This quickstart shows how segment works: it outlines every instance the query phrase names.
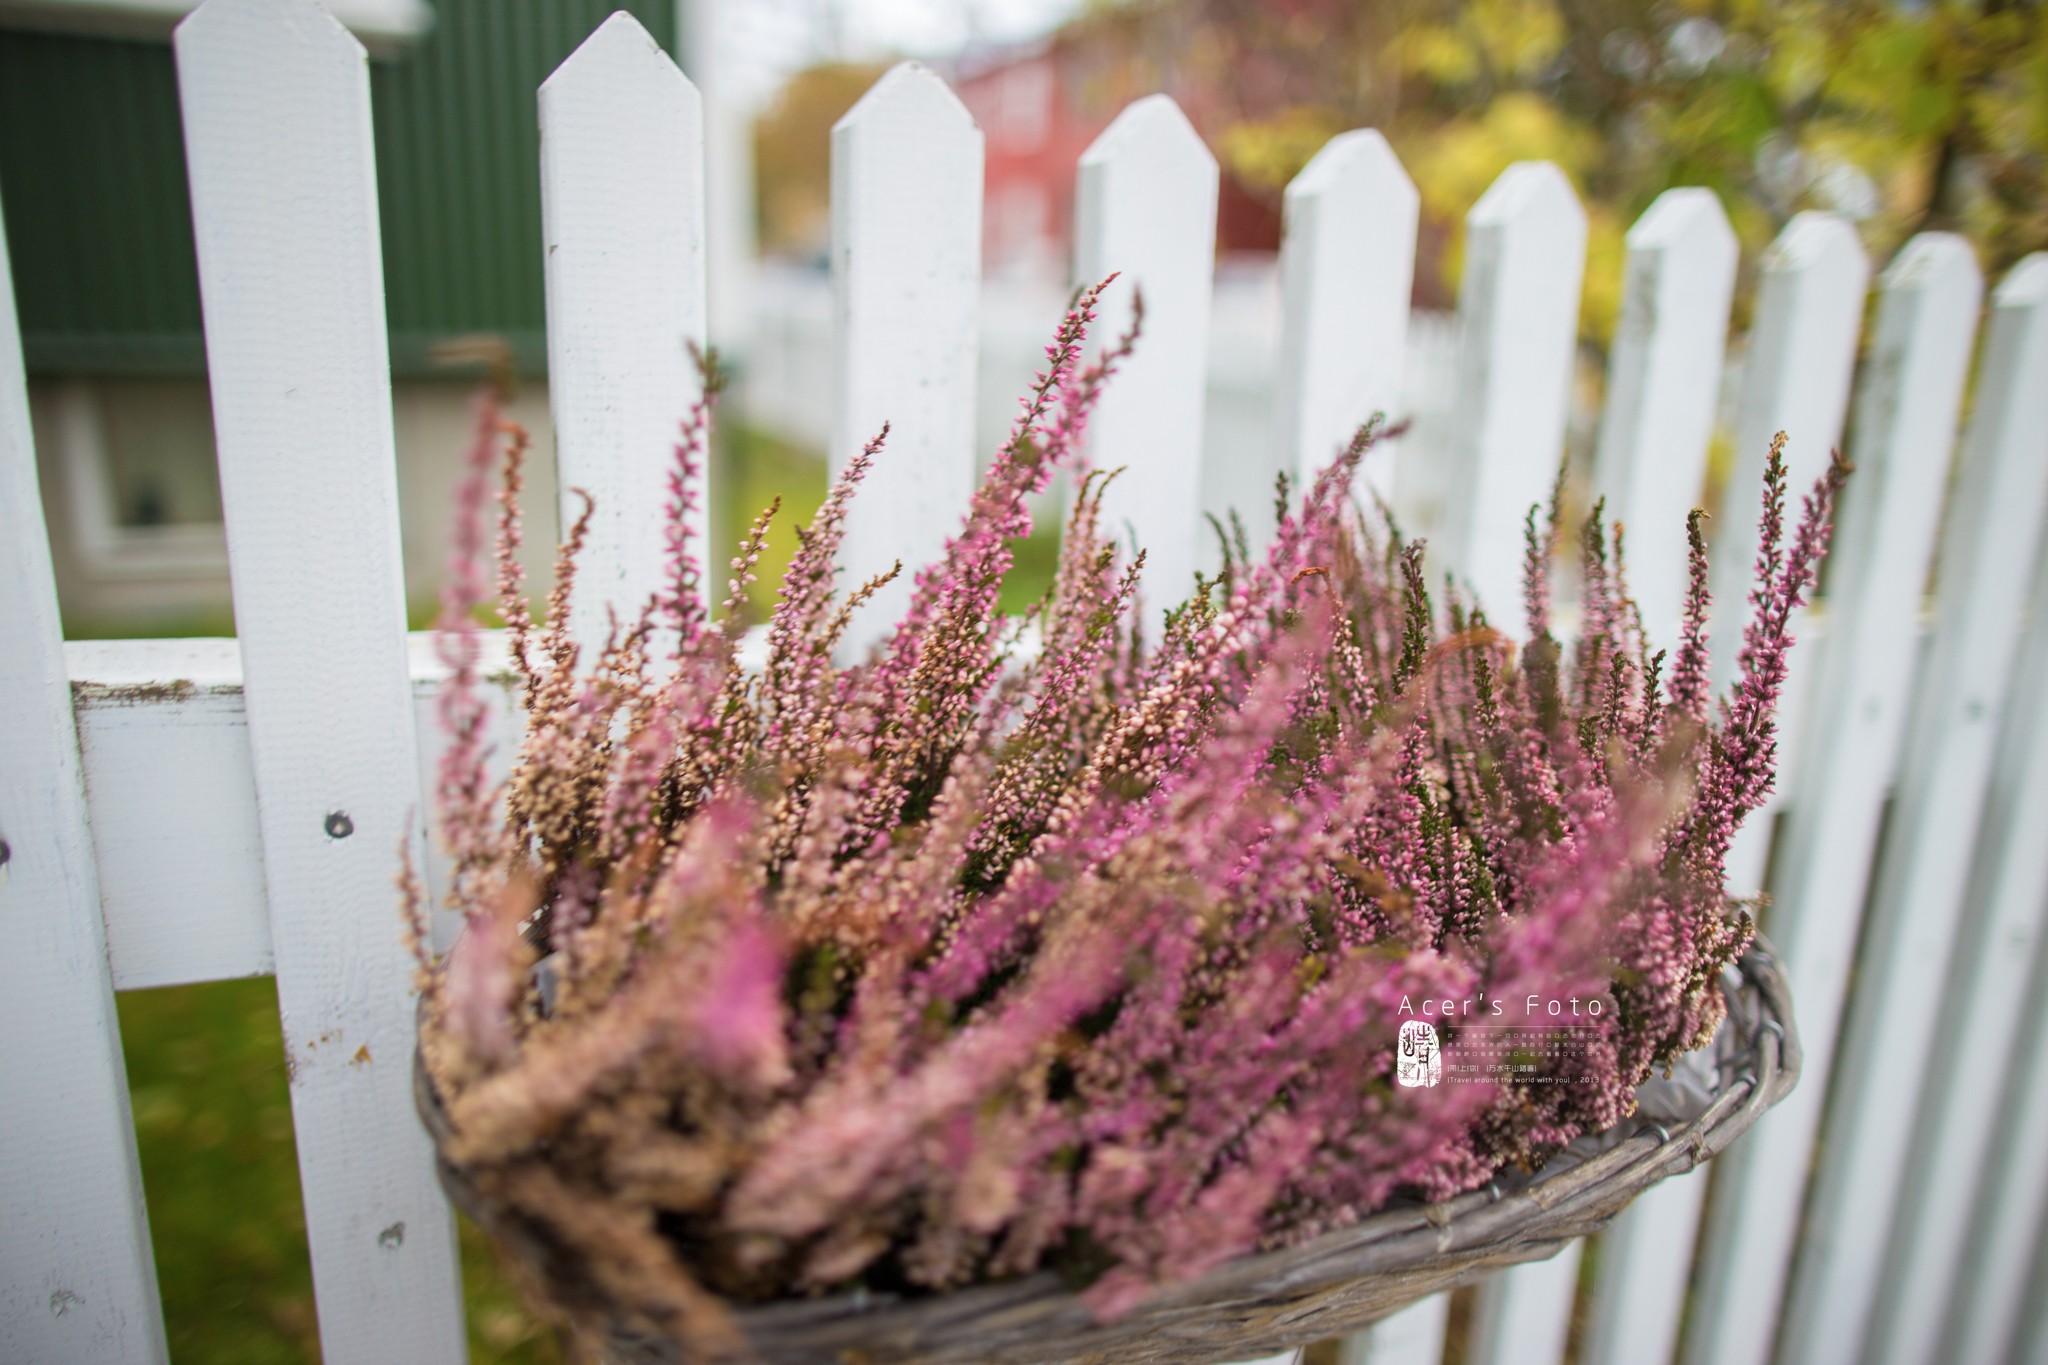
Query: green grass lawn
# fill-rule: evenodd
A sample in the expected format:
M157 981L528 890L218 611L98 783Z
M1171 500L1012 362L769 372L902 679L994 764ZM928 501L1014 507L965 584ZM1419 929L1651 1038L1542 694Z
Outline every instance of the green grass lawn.
M708 558L718 571L707 574L714 597L723 599L723 569L754 518L778 496L783 500L769 531L766 547L749 595L749 609L757 622L771 613L779 580L797 546L796 528L809 522L827 493L829 480L825 462L814 452L760 430L729 423L720 429L713 483L718 506L718 550ZM1012 545L1016 560L1003 585L1000 605L1005 612L1017 612L1037 601L1049 585L1057 565L1058 527L1045 525ZM905 564L904 573L912 574L917 566Z
M182 1365L257 1365L318 1360L318 1337L274 982L268 977L125 993L117 998L153 1241L172 1358ZM498 1268L483 1236L465 1221L461 1226L463 1275L472 1360L540 1363L564 1360L549 1333L526 1312Z

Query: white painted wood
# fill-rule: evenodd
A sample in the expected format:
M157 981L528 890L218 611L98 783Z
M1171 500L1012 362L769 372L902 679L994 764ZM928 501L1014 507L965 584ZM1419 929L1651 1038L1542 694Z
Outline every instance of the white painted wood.
M1875 914L1897 920L1889 955L1920 954L1896 1002L1939 1020L1939 1054L1925 1070L1926 1088L1909 1161L1901 1133L1897 1153L1873 1152L1871 1136L1850 1134L1839 1162L1897 1188L1899 1210L1882 1281L1866 1269L1875 1317L1866 1355L1885 1365L1905 1365L1942 1354L1943 1318L1969 1238L1972 1196L1990 1147L2005 1073L2028 1001L2026 987L2048 885L2048 646L2008 685L2031 566L2038 558L2048 485L2048 255L2036 254L2015 267L1995 293L1961 478L1943 535L1933 650L1918 699L1913 745L1901 783L1901 809L1880 870ZM1925 1043L1917 1040L1859 1073L1855 1099L1837 1100L1838 1115L1867 1112L1869 1091L1881 1082L1902 1102L1921 1073L1905 1070ZM1861 987L1849 1035L1866 1028L1876 1042L1896 1031L1887 1020L1871 1021ZM2031 637L2048 637L2048 583L2035 583ZM1946 1002L1929 998L1943 986L1934 965L1948 958L1948 929L1957 931ZM1861 1249L1843 1261L1872 1259Z
M669 476L679 424L702 387L689 347L706 342L704 148L701 105L696 90L635 18L621 10L605 21L540 87L541 179L549 372L563 526L571 525L581 506L572 489L587 490L596 507L577 577L576 638L588 656L601 646L608 629L607 606L630 623L663 585ZM729 550L707 551L704 483L689 542L699 564L722 564Z
M1587 1365L1667 1365L1675 1349L1707 1183L1705 1175L1693 1172L1662 1181L1638 1197L1601 1236L1589 1331L1580 1359Z
M1563 1360L1577 1286L1583 1243L1575 1239L1551 1259L1515 1266L1480 1283L1464 1365L1546 1365Z
M430 1144L409 1111L413 1015L408 954L398 941L392 881L401 843L420 853L418 761L406 657L394 449L366 58L359 43L309 0L206 0L175 35L218 451L281 1013L324 1359L333 1364L461 1360L466 1352L451 1217L433 1178Z
M1714 602L1712 647L1716 687L1730 686L1750 609L1747 597L1757 547L1759 496L1769 444L1779 430L1789 435L1785 455L1791 488L1809 488L1841 441L1869 281L1870 265L1853 225L1834 215L1806 211L1794 217L1763 257L1735 430L1735 464L1717 520L1710 556L1710 581ZM1781 704L1777 780L1772 796L1739 830L1726 862L1726 884L1738 896L1761 893L1777 815L1798 785L1799 738L1811 678L1817 671L1823 617L1804 612L1794 625L1795 647Z
M4 233L0 233L0 605L0 924L7 926L9 984L0 994L0 1153L0 1360L45 1362L144 1362L165 1360L166 1347L99 900L99 889L62 646L55 582L44 520Z
M1821 1118L1880 817L1899 754L1915 667L1915 634L1981 294L1981 277L1965 240L1932 232L1914 238L1886 272L1873 352L1859 395L1855 476L1847 491L1829 573L1830 640L1801 751L1799 796L1788 810L1772 928L1799 1012L1806 1067L1799 1086L1735 1148L1717 1176L1697 1331L1687 1348L1689 1362L1756 1361L1766 1355L1796 1234L1810 1151Z
M1145 549L1144 593L1157 613L1187 598L1198 563L1200 470L1219 179L1216 161L1172 98L1162 94L1139 99L1124 109L1079 159L1076 205L1076 284L1093 284L1115 271L1121 275L1103 299L1095 334L1106 346L1128 327L1134 289L1143 291L1144 337L1108 387L1091 425L1088 444L1095 468L1124 470L1109 487L1103 503L1104 525Z
M1343 132L1326 144L1286 188L1280 263L1282 317L1274 399L1277 438L1283 464L1303 488L1345 448L1356 429L1378 411L1397 421L1412 290L1420 194L1384 138L1376 129ZM1391 503L1397 445L1391 442L1372 451L1358 474L1363 484Z
M1467 581L1497 627L1519 629L1525 516L1530 505L1547 502L1563 453L1585 251L1587 220L1564 173L1548 162L1520 162L1503 172L1467 216L1466 261L1461 291L1460 426L1455 446L1460 488L1446 510L1436 563Z
M1595 477L1613 512L1629 526L1629 572L1652 641L1671 648L1685 587L1685 545L1675 530L1704 476L1736 258L1735 242L1716 198L1702 190L1673 190L1662 196L1630 232L1629 272ZM1766 256L1739 423L1741 472L1728 490L1713 566L1733 604L1720 609L1721 645L1738 637L1747 610L1741 587L1754 559L1757 501L1765 452L1775 431L1798 432L1801 468L1794 487L1806 487L1840 437L1869 269L1853 230L1840 220L1812 213L1796 219ZM1586 1357L1591 1362L1664 1362L1672 1356L1701 1218L1705 1180L1669 1180L1636 1202L1604 1236ZM1800 621L1793 670L1780 706L1779 784L1772 803L1746 821L1729 861L1728 881L1737 895L1760 892L1775 814L1789 786L1819 634L1811 618Z
M1918 1112L1930 1057L1939 1072L1966 1069L1976 1090L1997 1070L1977 1035L1960 1031L1961 1018L1936 1023L1958 930L2019 632L2048 486L2048 257L2038 257L1992 310L1982 377L1941 542L1933 632L1919 678L1895 801L1878 868L1824 1136L1827 1159L1818 1172L1801 1239L1803 1249L1788 1302L1787 1348L1817 1362L1863 1360L1870 1316L1877 1306L1887 1243L1913 1137L1913 1124L1900 1118ZM1953 1172L1960 1203L1967 1203L1970 1169ZM1926 1193L1933 1171L1921 1171L1912 1182L1914 1192ZM1923 1324L1927 1339L1938 1331L1938 1320Z
M2019 1017L2018 1033L2004 1066L1980 1072L1997 1111L1981 1161L1973 1167L1978 1189L1967 1207L1968 1225L1963 1251L1952 1271L1941 1338L1946 1356L1961 1365L2000 1365L2015 1358L2014 1337L2030 1298L2029 1270L2042 1230L2048 1222L2048 1040L2048 862L2048 844L2039 834L2048 824L2048 646L2048 552L2045 548L2035 579L2028 640L2003 733L1990 808L1992 816L1972 894L1983 893L1967 958L1978 962L1974 978L1957 977L1951 989L2006 989L2016 977L2020 985L2008 1003ZM1913 1331L1905 1309L1920 1309L1917 1297L1894 1319L1900 1331ZM1985 1041L1995 1056L1999 1045L1995 1031ZM1976 1111L1972 1096L1959 1120ZM1930 1159L1958 1148L1926 1152ZM1942 1235L1938 1227L1925 1223L1934 1238Z
M901 560L902 573L863 607L849 627L845 647L855 653L887 635L909 604L917 571L938 560L969 507L975 479L974 420L978 360L983 138L971 116L943 80L920 64L905 61L888 71L833 128L831 201L835 387L830 455L835 476L887 422L891 434L849 510L841 555L842 583L848 590Z
M1720 387L1737 259L1737 242L1716 194L1701 188L1677 188L1662 193L1629 231L1622 309L1611 356L1606 400L1594 470L1595 493L1605 498L1609 520L1625 525L1629 582L1652 646L1676 653L1688 571L1685 517L1701 498Z
M2037 1255L2034 1278L2035 1290L2029 1306L2028 1318L2022 1329L2022 1335L2016 1347L2017 1357L2026 1365L2048 1365L2048 1255Z
M273 958L238 645L234 639L71 641L64 650L75 706L114 985L122 990L270 974ZM480 632L489 733L503 738L486 757L487 773L495 779L508 768L518 719L504 633ZM429 789L444 741L434 718L445 669L436 654L431 632L410 635L407 647L420 749L422 787ZM437 907L447 886L447 860L432 836L422 872ZM457 916L436 910L444 943L451 940Z
M1972 1211L1972 1233L1949 1306L1943 1334L1944 1358L1959 1365L2007 1365L2017 1359L2040 1365L2043 1343L2036 1339L2031 1357L2022 1352L2027 1333L2040 1330L2048 1257L2040 1251L2048 1216L2048 1064L2048 945L2037 919L2026 1028L2000 1089L2005 1100ZM2048 692L2048 630L2032 629L2025 676ZM2048 747L2048 712L2037 707L2030 740L2035 754ZM2048 559L2044 561L2040 582L2048 582Z
M96 831L101 897L115 986L123 990L271 973L274 967L238 645L231 639L71 643L64 650L73 688L92 825Z
M1341 1342L1339 1357L1340 1365L1442 1365L1450 1304L1450 1293L1438 1293L1421 1300Z
M1785 455L1790 487L1804 491L1827 467L1831 451L1841 446L1869 282L1870 264L1853 225L1836 215L1806 211L1794 217L1763 256L1734 435L1735 461L1712 539L1710 583L1715 602L1714 675L1720 686L1730 681L1750 610L1747 600L1758 540L1758 503L1769 444L1779 430L1789 435Z

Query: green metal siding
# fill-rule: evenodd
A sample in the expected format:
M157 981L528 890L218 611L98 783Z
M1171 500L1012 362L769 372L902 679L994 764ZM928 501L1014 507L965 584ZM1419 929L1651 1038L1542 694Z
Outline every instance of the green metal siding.
M173 63L168 45L0 30L0 183L28 367L38 374L193 374L204 370L199 303ZM480 330L506 336L529 371L542 367L544 318L535 90L548 73L613 10L627 9L674 52L676 0L436 0L436 28L400 57L372 62L371 79L393 368L401 373L425 372L435 341Z

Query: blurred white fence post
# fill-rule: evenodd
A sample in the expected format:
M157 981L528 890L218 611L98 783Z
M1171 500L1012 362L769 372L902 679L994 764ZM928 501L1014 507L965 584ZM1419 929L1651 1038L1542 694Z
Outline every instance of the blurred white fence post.
M1548 162L1521 162L1503 172L1468 215L1465 271L1461 292L1459 473L1443 516L1444 555L1434 567L1451 569L1471 590L1497 628L1520 634L1525 520L1530 505L1547 503L1563 455L1585 254L1586 217L1564 173ZM1560 1325L1550 1346L1550 1311L1567 1321L1581 1248L1576 1241L1550 1261L1508 1268L1480 1285L1473 1365L1534 1364L1563 1356L1564 1332Z
M1827 1161L1819 1171L1805 1236L1830 1254L1803 1262L1793 1286L1787 1343L1814 1361L1878 1358L1903 1363L1938 1358L1940 1321L1967 1230L1968 1211L2022 999L2028 955L2000 942L1991 962L1954 955L1987 802L2024 608L2048 495L2048 254L2023 263L1994 295L1972 419L1941 540L1933 627L1867 923L1827 1129ZM1918 1113L1929 1149L1913 1180L1904 1179ZM1942 995L1952 959L1965 979L1944 1012ZM2016 693L2009 703L2020 713L2041 708L2048 698ZM1894 1330L1865 1334L1873 1314L1888 1308ZM1888 1245L1903 1271L1881 1292ZM2033 829L2034 843L2048 842L2046 823ZM2005 813L1991 808L1994 830Z
M1345 1339L1340 1348L1339 1365L1442 1365L1450 1304L1450 1292L1441 1292L1423 1299L1372 1324L1367 1330Z
M1714 602L1712 644L1715 684L1723 690L1731 683L1750 608L1747 597L1757 547L1762 479L1770 442L1780 430L1789 436L1784 454L1791 488L1809 488L1841 443L1869 282L1869 262L1853 225L1833 215L1807 211L1795 216L1764 255L1744 370L1741 404L1736 421L1734 463L1710 551L1710 584ZM1780 705L1777 778L1773 794L1740 828L1726 861L1726 883L1737 896L1761 893L1775 818L1797 784L1798 743L1809 687L1825 643L1812 637L1809 612L1793 627L1804 646L1794 650Z
M736 66L733 39L744 31L737 19L742 0L675 0L677 60L701 96L704 152L705 210L704 258L707 264L706 323L711 343L725 353L744 354L754 342L758 253L754 220L755 186L752 140L753 110L731 74Z
M1628 581L1653 647L1676 651L1687 576L1686 515L1699 503L1719 393L1737 259L1737 242L1717 196L1707 189L1683 188L1664 191L1630 230L1622 309L1614 345L1594 472L1595 492L1605 498L1608 521L1625 525Z
M1799 796L1789 809L1776 892L1785 922L1770 926L1798 1006L1805 1067L1799 1086L1747 1136L1718 1173L1695 1324L1685 1359L1692 1362L1752 1362L1768 1354L1800 1215L1811 1147L1820 1122L1878 826L1897 759L1915 667L1916 628L1981 297L1981 279L1967 243L1947 234L1923 234L1910 242L1886 272L1873 352L1860 390L1855 461L1829 571L1829 636L1816 683L1820 699L1801 742Z
M937 74L907 61L887 72L832 129L831 212L835 382L830 460L835 477L886 422L891 434L849 510L841 556L843 586L849 589L901 560L902 573L855 615L846 646L857 651L887 634L908 605L917 570L937 560L969 507L975 478L974 420L977 365L984 137L965 108Z
M397 849L421 850L414 711L407 657L392 419L366 56L356 39L309 0L208 0L179 26L175 42L203 301L208 362L280 1005L323 1354L330 1364L460 1361L466 1352L452 1219L433 1174L431 1145L410 1109L414 1018L410 959L396 932L392 876Z
M1987 942L2002 932L2013 934L2012 956L2030 932L2035 940L2031 976L2023 979L2030 1016L2013 1052L1990 1147L1980 1169L1980 1184L1969 1207L1970 1237L1955 1270L1955 1285L1941 1326L1948 1356L1957 1365L2002 1365L2019 1358L2029 1309L2042 1328L2040 1275L2048 1272L2048 1256L2040 1251L2048 1221L2048 1048L2048 938L2042 931L2044 893L2048 893L2048 851L2038 834L2048 822L2048 706L2030 708L2020 751L2001 756L2030 763L2025 787L2001 824L2002 848ZM2048 615L2035 611L2020 682L2033 690L2015 695L2048 696ZM2035 578L2035 602L2048 601L2048 547ZM2033 1343L2032 1365L2045 1358L2044 1343Z
M1275 378L1274 408L1281 465L1302 488L1344 448L1358 427L1378 410L1397 421L1413 281L1420 194L1378 130L1354 130L1330 140L1286 188L1280 266L1283 311ZM1361 484L1391 502L1396 446L1388 443L1369 454L1360 472Z
M1578 306L1585 259L1586 215L1562 172L1548 162L1520 162L1505 170L1469 213L1460 308L1463 331L1459 375L1460 427L1454 454L1459 467L1444 514L1435 569L1448 568L1472 589L1495 626L1519 634L1525 515L1531 504L1547 503L1563 452L1577 337Z
M0 1037L8 1041L0 1066L0 1184L0 1358L24 1361L161 1362L166 1348L108 956L50 549L44 521L5 234L0 230L0 605L0 922L8 926L10 984L0 995Z
M1627 574L1652 647L1676 650L1687 578L1686 514L1698 503L1715 419L1737 260L1737 243L1717 196L1704 189L1672 189L1661 195L1630 230L1623 302L1594 471L1595 494L1605 498L1609 520L1626 527ZM1703 1179L1666 1180L1642 1196L1603 1234L1587 1355L1593 1362L1638 1365L1668 1361L1676 1336L1699 1218Z
M1638 1196L1598 1238L1598 1262L1587 1337L1580 1358L1587 1365L1667 1365L1676 1347L1708 1177L1696 1170L1660 1182Z
M1143 337L1106 390L1090 426L1088 445L1094 468L1123 469L1104 497L1104 528L1121 542L1127 534L1147 553L1143 590L1154 617L1190 593L1198 558L1201 454L1219 181L1216 161L1170 96L1152 95L1129 104L1082 155L1078 169L1075 240L1077 284L1091 285L1113 272L1121 274L1099 307L1094 337L1108 346L1130 325L1133 291L1143 291Z
M1539 1365L1564 1359L1584 1243L1576 1238L1551 1258L1510 1267L1480 1282L1464 1365Z
M591 531L577 573L575 635L588 663L605 640L608 608L628 627L664 584L667 487L680 422L702 383L688 349L706 338L704 159L701 103L695 89L636 19L622 10L605 21L540 87L538 99L550 396L555 432L563 534L580 512L579 487L595 500ZM716 594L729 547L706 545L708 484L701 484L690 544Z
M1804 491L1827 467L1831 452L1840 446L1851 390L1870 274L1869 262L1853 224L1833 214L1803 211L1782 230L1762 259L1753 321L1743 367L1743 387L1734 435L1734 464L1712 548L1711 587L1715 602L1714 675L1720 686L1730 681L1750 610L1747 599L1757 546L1759 499L1769 444L1779 430L1789 436L1784 454L1790 487Z

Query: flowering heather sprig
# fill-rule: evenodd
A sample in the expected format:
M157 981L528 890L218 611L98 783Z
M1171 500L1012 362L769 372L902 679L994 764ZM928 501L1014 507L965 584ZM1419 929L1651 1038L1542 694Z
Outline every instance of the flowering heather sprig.
M1814 490L1788 546L1777 447L1767 475L1758 580L1738 681L1717 716L1706 705L1704 549L1694 520L1692 585L1668 696L1626 588L1619 529L1584 528L1582 628L1568 646L1551 636L1548 567L1559 511L1531 509L1520 648L1454 591L1432 603L1420 547L1350 506L1352 476L1383 430L1375 420L1282 514L1262 557L1238 545L1157 630L1140 631L1139 573L1099 524L1106 473L1086 469L1080 444L1093 407L1136 333L1084 361L1099 288L1078 294L980 493L893 633L863 660L839 659L848 612L891 575L841 586L834 567L849 499L885 449L886 429L850 462L798 543L752 674L738 664L738 608L764 543L765 513L731 559L723 624L710 629L684 525L709 427L711 386L682 427L663 589L586 661L568 629L573 573L590 515L570 526L538 639L515 650L527 678L525 738L501 798L485 786L470 616L483 592L484 481L505 428L486 401L458 506L448 610L450 748L438 794L470 928L446 962L429 962L418 880L401 879L426 985L422 1054L448 1106L447 1155L502 1204L570 1250L646 1330L716 1338L720 1303L850 1287L931 1290L1052 1266L1077 1279L1105 1316L1242 1252L1297 1242L1355 1221L1395 1197L1444 1198L1623 1118L1641 1081L1711 1035L1724 1009L1718 980L1751 931L1721 885L1728 835L1767 791L1789 624L1823 553L1841 464ZM1505 1079L1421 1089L1393 1085L1396 1034L1426 1000L1453 1061L1474 1043L1468 1020L1538 997L1571 1005L1578 1055ZM1028 655L996 604L1031 499L1063 468L1078 480L1057 569ZM513 597L521 436L506 447L498 588ZM676 627L672 667L651 667L651 634Z

